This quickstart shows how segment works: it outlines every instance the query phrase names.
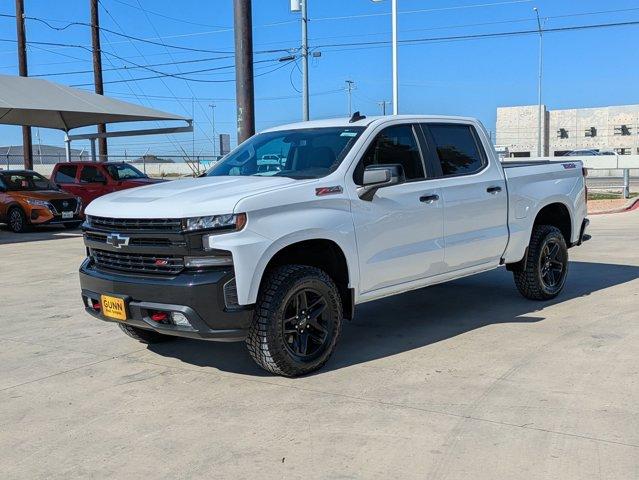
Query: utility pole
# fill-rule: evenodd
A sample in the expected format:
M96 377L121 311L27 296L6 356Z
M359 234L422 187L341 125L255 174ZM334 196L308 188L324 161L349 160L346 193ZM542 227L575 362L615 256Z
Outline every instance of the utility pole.
M101 50L100 41L99 13L98 0L90 0L91 29L92 33L92 46L93 62L94 82L95 94L104 95L102 72ZM108 160L107 138L98 138L98 146L99 160L104 162ZM97 124L97 132L100 134L106 133L106 128L105 124Z
M238 144L254 135L255 131L254 102L253 56L252 33L252 21L251 0L234 0L234 26L235 48L236 80L237 122Z
M302 77L303 75L302 88L303 114L303 121L309 121L309 89L308 66L308 17L307 6L308 0L300 0L301 4L302 26L302 49L301 53L302 57Z
M391 102L389 102L385 100L381 100L383 101L378 102L378 104L381 108L382 112L382 115L385 116L386 114L386 105Z
M212 131L213 155L215 158L216 154L216 145L215 134L216 136L215 129L215 110L216 104L212 103L208 105L211 109L212 113Z
M26 43L24 5L24 0L16 0L16 17L18 58L19 68L19 75L24 77L28 76L26 49ZM31 128L28 126L22 126L23 146L23 155L24 167L29 170L33 169L32 142Z
M542 95L543 51L543 42L542 27L539 15L539 11L537 7L534 7L534 12L535 10L538 25L539 39L539 49L538 82L538 119L537 156L539 157L543 156L542 147Z
M398 89L398 51L397 30L398 26L397 11L397 0L391 0L392 20L392 81L393 79L392 97L393 115L397 115L399 110Z
M354 83L356 83L352 80L346 80L346 86L348 105L348 117L352 116L352 91L354 88Z

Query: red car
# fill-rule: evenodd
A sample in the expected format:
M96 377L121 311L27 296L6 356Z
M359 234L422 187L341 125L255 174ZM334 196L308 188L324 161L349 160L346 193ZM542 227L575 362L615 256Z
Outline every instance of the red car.
M142 186L164 181L150 178L130 164L122 162L76 162L59 163L55 165L51 177L51 181L63 190L81 198L84 206L88 205L94 199L111 192Z

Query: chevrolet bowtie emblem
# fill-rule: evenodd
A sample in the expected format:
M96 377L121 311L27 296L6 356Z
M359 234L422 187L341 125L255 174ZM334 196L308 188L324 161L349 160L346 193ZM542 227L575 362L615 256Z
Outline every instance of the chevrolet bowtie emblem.
M128 246L131 237L121 235L117 233L112 233L106 236L106 243L114 247L119 249L123 246Z

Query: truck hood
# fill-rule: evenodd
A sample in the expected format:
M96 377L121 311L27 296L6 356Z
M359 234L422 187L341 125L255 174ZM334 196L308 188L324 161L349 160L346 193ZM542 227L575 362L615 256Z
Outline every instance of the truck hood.
M284 177L236 176L218 176L170 181L112 193L98 198L90 203L86 210L86 214L96 216L122 218L182 218L209 215L234 213L234 206L243 198L270 190L276 190L290 185L310 182L306 180L296 180Z

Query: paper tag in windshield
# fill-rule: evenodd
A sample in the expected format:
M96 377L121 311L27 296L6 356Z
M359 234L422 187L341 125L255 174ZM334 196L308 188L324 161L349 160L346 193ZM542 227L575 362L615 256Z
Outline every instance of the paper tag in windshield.
M345 132L341 132L340 135L342 137L354 137L358 134L356 132L352 132L346 131Z

